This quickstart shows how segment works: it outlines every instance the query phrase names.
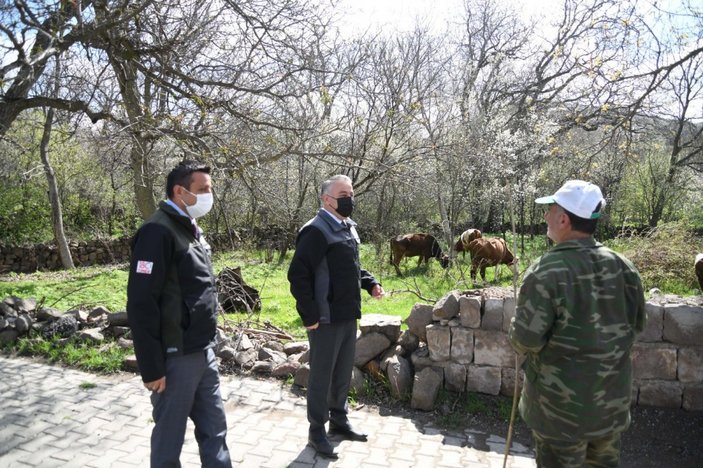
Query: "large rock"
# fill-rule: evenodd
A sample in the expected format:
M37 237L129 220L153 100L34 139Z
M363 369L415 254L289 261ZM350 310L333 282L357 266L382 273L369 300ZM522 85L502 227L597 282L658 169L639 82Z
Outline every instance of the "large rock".
M88 322L94 323L102 320L107 318L110 313L108 309L103 306L97 306L88 313Z
M403 355L406 356L413 352L419 347L420 341L418 336L406 329L401 335L398 340L398 344L402 347L403 351Z
M409 315L405 321L408 326L409 331L415 335L418 336L421 341L426 342L426 327L432 323L432 318L433 306L426 304L416 303L413 307Z
M308 385L310 370L308 363L301 365L296 372L294 378L294 385L306 388Z
M466 385L467 373L466 366L452 362L444 367L444 378L445 388L450 391L460 393L464 391Z
M450 353L452 362L453 361L460 364L467 364L471 363L473 359L474 339L473 331L474 330L462 327L451 328L451 349Z
M401 356L396 355L389 358L386 370L391 392L396 398L403 398L407 395L411 394L413 379L412 369L409 362Z
M35 311L37 306L36 298L21 298L13 296L10 296L2 302L9 306L20 314L28 314Z
M0 346L9 344L13 344L17 340L18 336L18 332L13 329L8 329L0 331Z
M366 377L363 371L356 367L353 367L352 372L350 383L350 390L354 390L358 394L363 393L366 383Z
M258 352L258 360L263 361L268 361L272 362L276 365L281 364L287 360L287 356L284 352L271 349L267 347L261 347Z
M486 330L502 330L503 326L503 302L504 302L503 298L497 298L487 297L484 302L484 311L481 324L481 329Z
M497 395L500 393L501 385L501 367L481 366L470 365L468 368L466 390L469 392L478 392L493 395Z
M75 317L71 315L63 315L58 320L46 324L41 333L44 338L49 339L53 336L57 336L61 338L67 338L75 334L78 329L78 323Z
M245 369L249 369L253 366L257 359L258 355L258 351L252 348L247 350L242 351L238 351L235 356L235 360L237 364L241 367Z
M426 336L430 359L434 361L446 361L450 359L451 330L449 326L433 325L428 325L426 329Z
M73 309L68 311L63 315L67 316L71 316L74 317L77 321L78 322L84 324L87 322L88 316L88 312L84 310L80 309ZM121 323L120 323L119 325L125 325Z
M108 324L111 326L129 326L127 312L123 311L121 312L111 313L107 315Z
M459 313L459 303L460 293L457 289L449 292L435 303L432 316L433 320L448 320L456 317Z
M401 318L397 316L377 314L364 314L360 321L359 328L363 334L374 332L383 334L389 339L391 343L395 343L401 335Z
M479 365L487 365L499 367L514 367L515 353L508 340L507 336L501 331L474 330L474 364Z
M632 349L633 378L638 379L648 379L675 380L677 373L677 352L674 346L663 343L659 344L649 343L636 343Z
M459 316L461 325L470 328L479 328L481 321L481 298L476 296L461 296L459 299Z
M129 355L124 358L123 361L122 365L123 369L127 370L128 371L139 372L139 370L137 360L135 355Z
M693 346L700 345L700 337L703 336L703 315L699 307L695 307L687 305L671 304L667 304L664 309L663 339L676 344Z
M410 355L411 362L414 368L416 373L428 367L443 367L451 362L449 361L434 361L430 359L429 352L427 346L421 346L414 352Z
M411 408L429 411L433 409L437 395L442 384L442 369L426 368L415 374L411 400Z
M289 359L284 362L277 365L272 369L271 375L275 377L288 377L286 376L294 375L301 366L299 362L294 359Z
M647 302L645 305L645 310L647 318L647 322L643 331L637 335L637 341L648 342L658 342L662 340L663 323L664 307L655 303Z
M678 380L682 382L701 383L703 382L703 348L699 347L691 347L689 348L680 348L678 352Z
M59 319L63 315L63 311L53 308L42 308L37 311L36 316L37 321L53 321Z
M683 393L683 409L690 411L699 411L703 410L703 383L698 383L696 384L688 384L684 386Z
M31 317L25 313L21 313L17 318L15 322L15 328L20 335L26 334L30 331L33 323Z
M80 341L85 342L96 343L100 343L104 341L104 336L101 332L99 328L92 328L90 329L86 329L79 331L77 337Z
M354 361L354 366L361 367L363 366L372 359L378 356L390 346L391 342L386 335L375 332L372 332L361 335L357 340Z
M248 335L242 332L240 332L236 339L231 340L238 351L246 351L254 348L254 345Z
M640 405L661 407L678 408L682 407L682 395L683 391L682 386L679 382L671 381L651 380L640 381L639 392L639 397L638 401Z
M295 342L289 342L284 345L284 352L288 355L299 354L304 352L309 349L309 343L306 341L299 341Z

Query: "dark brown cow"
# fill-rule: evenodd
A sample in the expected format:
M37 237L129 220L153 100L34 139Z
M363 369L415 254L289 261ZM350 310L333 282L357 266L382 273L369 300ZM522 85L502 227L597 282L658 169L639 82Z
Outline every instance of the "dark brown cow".
M695 265L695 270L701 291L703 291L703 253L699 253L696 257L694 265Z
M418 267L424 259L426 265L430 257L437 259L443 268L447 268L449 261L448 256L443 254L442 250L438 242L432 235L421 233L414 233L396 236L395 238L390 239L391 255L390 263L394 266L398 275L402 276L399 266L401 260L406 257L419 256Z
M509 250L504 240L500 238L479 238L470 242L468 247L471 257L471 277L474 282L476 278L477 271L480 267L481 276L484 282L486 281L485 272L486 268L490 266L497 266L501 264L513 265L517 260Z
M457 253L461 252L464 257L468 250L468 246L470 242L478 238L482 237L481 231L477 229L468 229L461 234L459 238L455 244L454 249Z

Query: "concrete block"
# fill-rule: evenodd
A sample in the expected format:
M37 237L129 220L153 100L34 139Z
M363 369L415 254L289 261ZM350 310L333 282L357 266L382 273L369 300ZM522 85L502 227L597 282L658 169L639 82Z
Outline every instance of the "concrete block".
M676 380L677 370L677 352L675 347L669 344L663 343L634 343L632 351L633 375L635 379L645 379Z
M460 296L459 301L459 316L462 326L470 328L479 328L481 323L481 298L474 296Z
M703 347L687 347L678 349L678 380L682 382L703 383Z
M474 364L479 365L486 365L500 367L513 367L515 360L515 353L509 342L506 334L501 331L478 330L474 330Z
M676 408L681 408L682 402L683 387L681 383L674 381L650 380L640 381L639 397L638 400L639 405L648 406Z
M462 327L451 328L451 347L450 358L451 360L460 364L467 364L471 363L473 359L474 341L474 330Z
M700 338L703 334L703 314L700 307L678 304L668 304L664 306L663 337L664 341L682 345L700 345Z
M446 361L450 359L451 332L449 326L433 325L428 325L426 328L427 346L428 345L430 359L434 361Z
M501 383L501 368L497 367L469 365L468 369L466 390L469 392L478 392L493 395L497 395L500 393Z
M481 325L481 329L486 330L502 330L503 324L503 298L486 298L484 302L484 310Z
M662 340L664 308L662 305L650 302L645 303L645 310L647 317L647 322L644 329L637 337L637 341L648 342L658 342Z
M501 381L500 394L510 397L512 397L514 393L515 377L515 367L502 367L501 370ZM519 387L518 392L521 392L524 382L524 371L520 370L518 375L519 377L519 381L518 383Z
M516 309L516 301L514 297L505 297L503 304L503 323L502 330L507 333L509 329L510 323L512 319L515 315Z
M467 374L466 366L456 363L451 363L444 368L444 378L445 388L450 391L457 392L463 392L466 386Z
M699 411L703 410L703 383L698 383L696 384L688 384L684 385L683 394L683 409L690 411Z

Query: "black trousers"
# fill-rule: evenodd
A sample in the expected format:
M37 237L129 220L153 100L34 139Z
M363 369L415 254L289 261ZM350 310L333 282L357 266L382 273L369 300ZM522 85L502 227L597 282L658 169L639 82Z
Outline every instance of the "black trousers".
M348 425L347 412L347 397L349 391L354 360L357 325L355 319L343 322L330 324L320 324L318 328L307 332L310 346L310 372L307 393L307 413L309 424L309 436L314 439L320 439L326 435L324 424L329 421L338 426L344 426Z

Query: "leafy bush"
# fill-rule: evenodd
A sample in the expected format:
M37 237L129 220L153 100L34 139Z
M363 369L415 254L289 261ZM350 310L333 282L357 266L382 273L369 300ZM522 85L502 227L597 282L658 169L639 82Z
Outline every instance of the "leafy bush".
M693 266L696 253L703 248L703 239L692 234L683 223L672 223L662 224L646 232L637 234L627 232L622 234L610 243L613 248L621 252L634 263L640 272L646 289L657 288L666 293L682 295L690 295L699 294L698 285Z

